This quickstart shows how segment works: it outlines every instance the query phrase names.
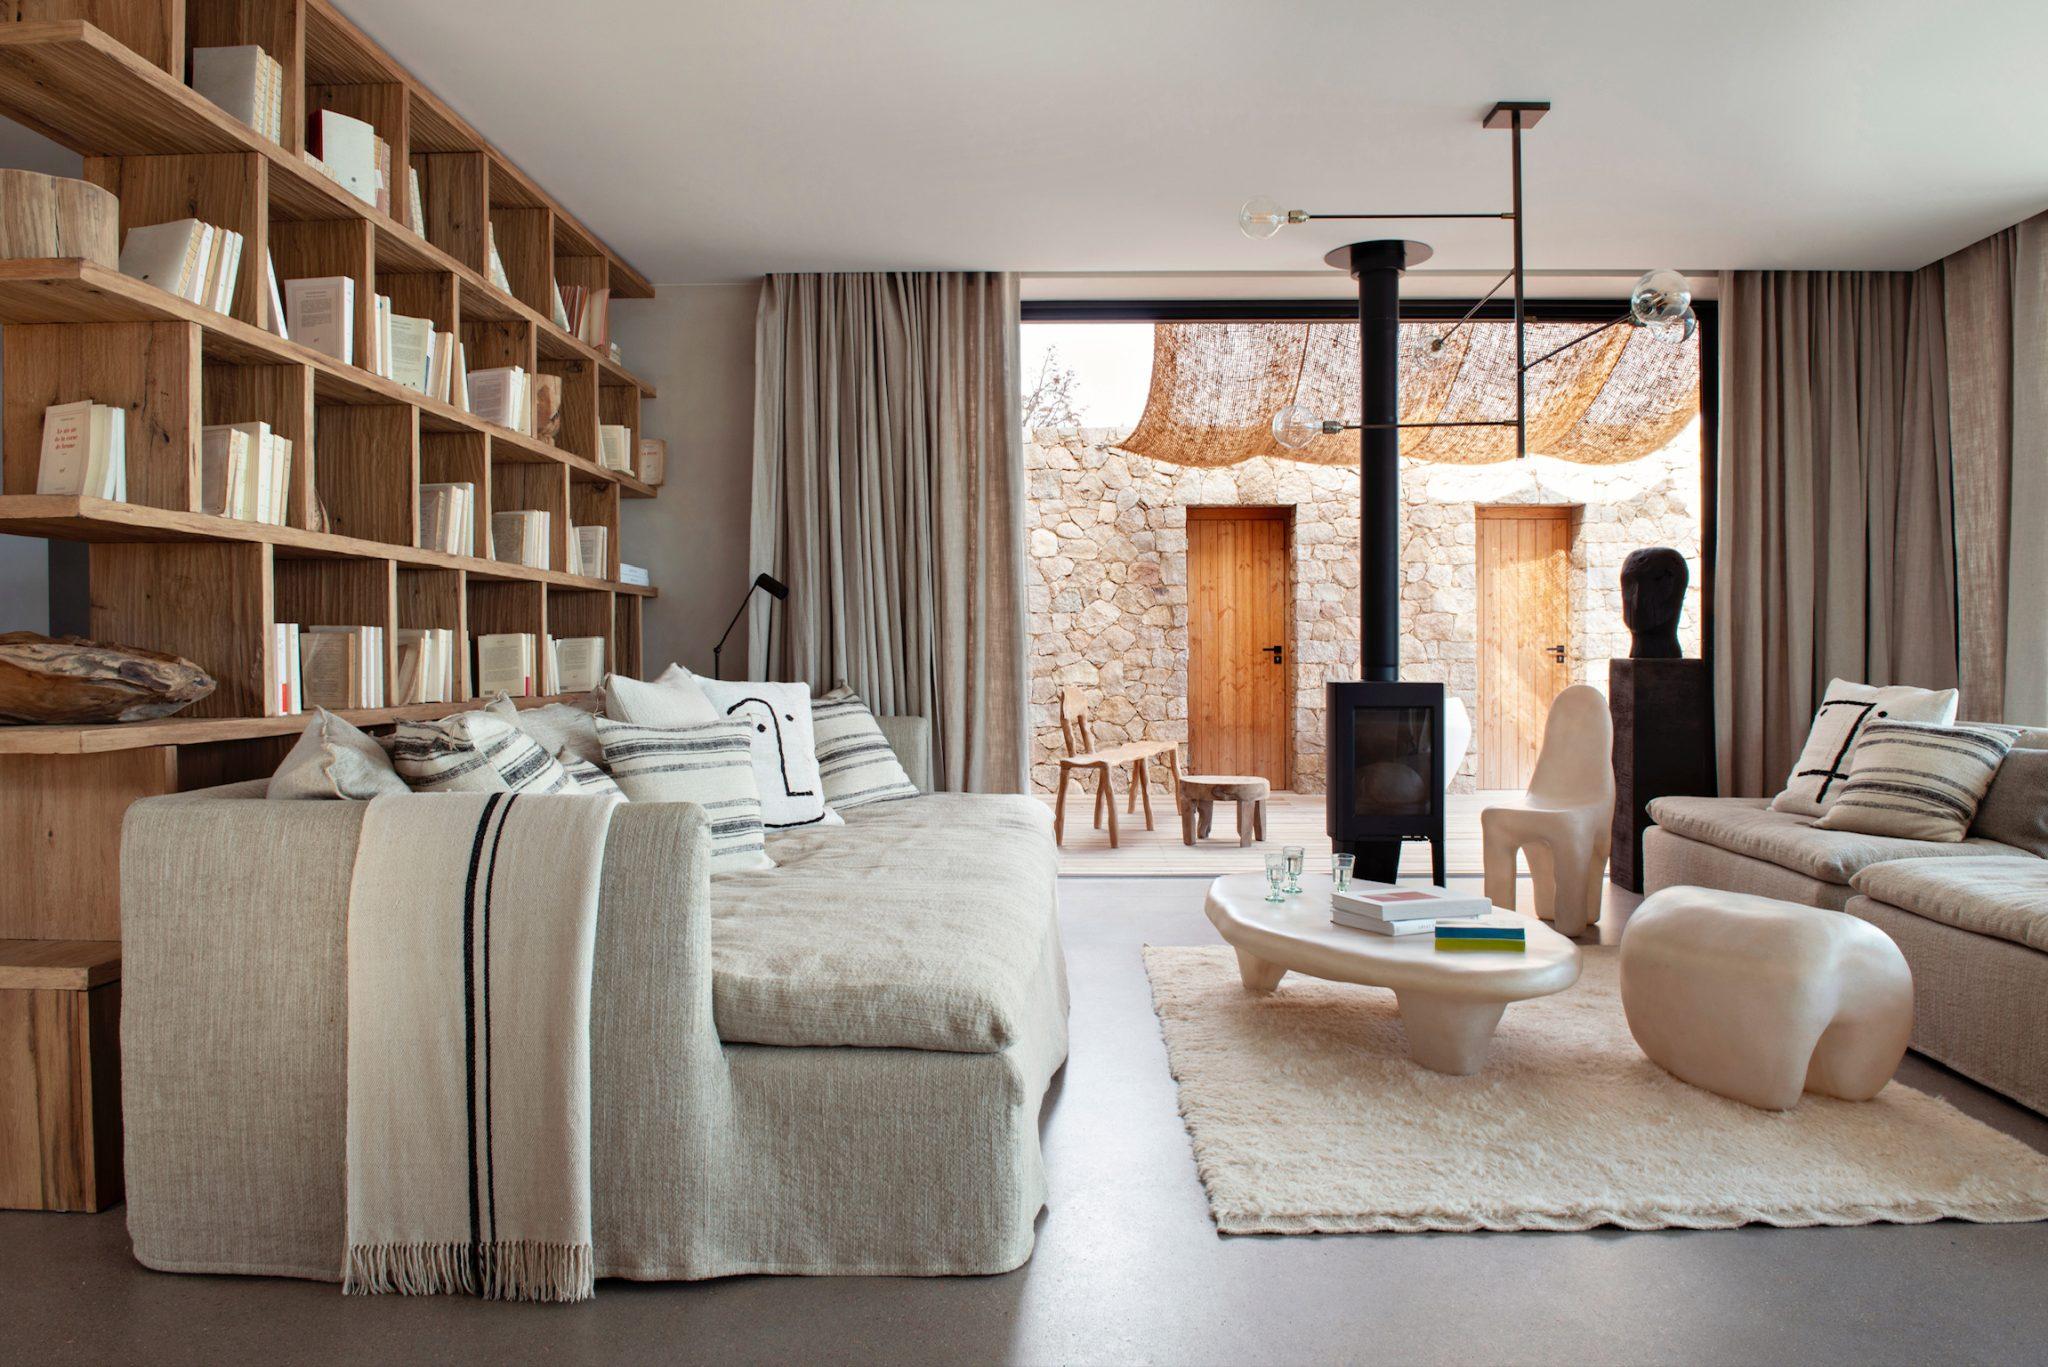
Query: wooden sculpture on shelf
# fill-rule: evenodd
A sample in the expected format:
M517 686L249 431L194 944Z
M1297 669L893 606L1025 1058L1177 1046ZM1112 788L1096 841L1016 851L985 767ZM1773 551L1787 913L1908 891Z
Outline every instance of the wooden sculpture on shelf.
M0 722L82 724L143 721L170 715L215 692L216 682L194 663L173 655L71 637L53 638L30 632L0 633Z

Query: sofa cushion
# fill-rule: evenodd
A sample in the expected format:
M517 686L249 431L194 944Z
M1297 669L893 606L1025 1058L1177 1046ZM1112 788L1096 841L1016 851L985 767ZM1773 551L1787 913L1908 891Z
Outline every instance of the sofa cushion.
M1652 821L1671 833L1755 858L1832 884L1847 885L1854 873L1878 861L1945 856L2019 855L2023 852L1987 839L1973 838L1957 843L1941 843L1815 828L1813 818L1772 810L1765 799L1662 797L1648 805Z
M1845 780L1849 757L1864 725L1879 720L1908 721L1945 725L1955 721L1958 693L1954 689L1935 691L1906 686L1876 687L1837 678L1829 683L1805 743L1783 790L1771 802L1777 811L1818 817L1834 803Z
M1856 874L1851 885L1863 895L1938 922L2048 952L2048 861L2031 857L1978 857L1954 859L1905 859L1871 866Z
M1057 931L1056 856L1046 804L1021 796L941 794L877 804L847 812L845 824L770 835L768 846L779 867L771 873L712 884L714 995L718 1032L725 1041L776 1045L894 1047L973 1053L998 1052L1027 1036L1052 1004L1064 1013L1064 972Z
M2007 844L2037 856L2048 857L2048 749L2027 747L2024 742L2006 755L1974 817L1970 833Z
M1817 819L1819 828L1952 843L1962 840L1995 774L2020 733L2018 728L1983 724L1935 725L1905 722L1873 721L1864 726L1850 759L1848 773L1835 802Z

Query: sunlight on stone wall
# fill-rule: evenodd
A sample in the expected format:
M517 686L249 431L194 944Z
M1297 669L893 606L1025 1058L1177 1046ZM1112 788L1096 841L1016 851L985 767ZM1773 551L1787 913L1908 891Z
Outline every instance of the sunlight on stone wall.
M1357 678L1359 667L1357 470L1261 457L1230 468L1199 470L1163 464L1117 449L1118 432L1093 431L1065 437L1038 433L1025 447L1029 492L1031 684L1034 713L1034 783L1050 789L1061 752L1057 690L1073 685L1095 700L1098 745L1140 738L1187 740L1188 617L1186 509L1191 506L1292 506L1291 726L1296 790L1319 793L1325 781L1323 685L1327 680ZM1620 562L1633 548L1669 544L1687 556L1693 575L1680 637L1688 654L1698 654L1699 449L1696 423L1656 455L1626 465L1584 466L1542 458L1474 467L1403 461L1402 676L1442 680L1477 713L1477 557L1474 507L1483 504L1552 504L1573 506L1571 678L1605 689L1607 658L1627 651L1618 580ZM1455 787L1469 791L1477 765L1469 753Z

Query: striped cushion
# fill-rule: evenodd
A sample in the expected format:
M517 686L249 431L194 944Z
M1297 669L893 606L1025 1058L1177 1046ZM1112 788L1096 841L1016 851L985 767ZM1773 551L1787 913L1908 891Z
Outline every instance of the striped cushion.
M1980 724L1944 725L1874 720L1863 727L1848 762L1847 776L1835 801L1815 824L1820 828L1952 843L1962 840L2004 757L2021 735L2021 728Z
M849 689L839 687L811 704L816 753L826 801L832 807L842 811L873 803L916 796L920 792L907 775L863 700Z
M722 721L693 726L667 727L642 725L599 717L595 724L604 748L605 765L626 797L633 802L688 802L704 807L711 822L712 872L716 874L775 867L765 850L760 797L754 774L749 733L745 727Z
M576 790L586 794L607 794L624 796L623 790L606 770L593 761L575 758L565 750L556 757L572 781Z
M416 793L483 792L506 791L545 794L573 791L567 773L541 746L502 717L477 709L430 722L400 722L394 736L390 758L399 775Z

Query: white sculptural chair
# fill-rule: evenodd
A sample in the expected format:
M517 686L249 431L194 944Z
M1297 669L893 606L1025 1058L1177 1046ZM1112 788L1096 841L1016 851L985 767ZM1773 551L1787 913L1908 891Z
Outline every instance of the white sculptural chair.
M1590 686L1576 685L1563 690L1551 705L1539 754L1526 796L1517 801L1488 807L1481 812L1486 895L1497 907L1516 908L1517 852L1528 858L1538 917L1552 921L1558 933L1575 937L1600 918L1601 882L1610 851L1614 792L1612 765L1612 723L1605 696Z

